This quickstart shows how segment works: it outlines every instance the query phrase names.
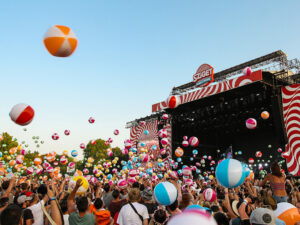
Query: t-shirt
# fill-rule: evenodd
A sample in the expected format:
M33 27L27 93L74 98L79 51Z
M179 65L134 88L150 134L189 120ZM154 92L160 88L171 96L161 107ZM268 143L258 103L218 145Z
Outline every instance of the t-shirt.
M108 195L105 191L103 194L103 202L105 207L107 208L109 206L113 199L112 194L112 192L109 192Z
M36 204L29 207L27 208L31 210L34 218L34 222L33 225L44 225L44 214L42 210L41 205L42 203L44 206L44 201L42 200L43 201L39 202Z
M117 222L120 225L142 225L143 223L140 218L135 212L130 205L131 204L127 204L122 207L118 217ZM140 215L144 218L142 219L149 219L149 215L146 206L136 202L132 203L132 204Z
M81 218L77 212L73 212L69 217L69 224L72 225L94 225L95 223L95 219L93 214L86 214L82 217Z
M63 215L64 225L69 225L69 214L65 214Z
M23 212L23 224L26 225L26 220L33 220L34 218L31 210L29 209L25 209Z
M125 199L115 202L112 201L109 206L108 209L110 212L112 217L114 217L116 213L120 211L122 207L127 201L128 200Z
M157 209L158 205L155 203L143 203L143 205L145 205L148 211L148 214L151 214L149 215L153 214L156 209Z

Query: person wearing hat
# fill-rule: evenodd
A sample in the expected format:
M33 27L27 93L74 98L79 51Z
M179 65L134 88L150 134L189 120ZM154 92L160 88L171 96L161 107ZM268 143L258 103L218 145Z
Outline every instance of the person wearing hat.
M146 206L148 211L148 214L151 216L157 208L158 206L158 204L153 202L153 191L151 189L147 188L145 189L141 192L142 203L143 202L142 204Z
M24 224L28 225L32 225L34 222L34 218L31 210L27 208L30 204L31 200L32 202L33 197L29 194L28 196L26 195L22 195L18 196L17 200L16 200L18 204L23 210L23 218Z
M285 225L285 222L281 220L277 219L273 211L269 209L265 208L257 208L251 213L250 220L250 224L253 225Z

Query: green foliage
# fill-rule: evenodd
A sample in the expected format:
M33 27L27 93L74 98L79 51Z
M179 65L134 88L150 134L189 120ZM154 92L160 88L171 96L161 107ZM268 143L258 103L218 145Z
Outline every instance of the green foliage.
M17 141L14 141L12 136L11 136L7 133L6 132L2 134L3 138L3 139L0 143L0 151L3 153L14 147L17 147L19 145Z

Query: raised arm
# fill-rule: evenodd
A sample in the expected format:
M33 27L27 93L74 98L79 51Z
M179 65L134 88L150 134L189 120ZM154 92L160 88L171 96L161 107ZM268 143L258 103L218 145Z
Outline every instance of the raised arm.
M13 187L14 187L16 179L16 178L17 177L13 176L9 183L9 185L5 193L2 197L8 197L11 192Z
M75 195L77 191L81 185L82 180L80 179L78 179L76 183L76 186L75 187L69 196L67 202L69 214L73 213L75 210Z
M54 221L57 225L62 225L62 218L57 204L54 192L50 190L49 186L47 184L47 193L49 197L51 206L51 216Z

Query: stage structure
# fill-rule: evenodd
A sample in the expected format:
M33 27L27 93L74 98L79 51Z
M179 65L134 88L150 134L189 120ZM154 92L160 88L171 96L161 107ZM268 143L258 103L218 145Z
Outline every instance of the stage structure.
M247 163L249 158L255 158L254 166L269 167L269 163L275 160L284 160L278 152L280 148L285 152L286 163L289 173L300 176L300 63L298 59L288 60L286 54L280 50L272 53L227 69L214 74L214 68L207 64L201 65L193 76L193 81L183 85L173 88L168 99L159 103L152 105L152 115L129 122L126 127L130 129L131 140L136 144L146 140L142 133L147 129L153 133L149 139L160 140L157 135L158 130L165 128L168 134L167 157L163 157L166 163L171 157L176 158L174 154L175 149L180 146L184 149L183 164L193 164L200 161L203 155L209 155L218 160L232 145L234 157ZM183 136L197 136L200 144L196 147L182 147ZM257 120L257 127L251 130L246 128L245 122L249 117ZM262 119L261 114L264 110L270 113L269 119ZM247 67L251 68L252 72L244 75L243 70ZM162 120L162 113L166 113L170 116L168 120ZM199 153L196 157L191 154L195 148ZM256 151L262 152L262 157L256 158ZM142 120L147 123L141 125Z

